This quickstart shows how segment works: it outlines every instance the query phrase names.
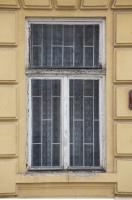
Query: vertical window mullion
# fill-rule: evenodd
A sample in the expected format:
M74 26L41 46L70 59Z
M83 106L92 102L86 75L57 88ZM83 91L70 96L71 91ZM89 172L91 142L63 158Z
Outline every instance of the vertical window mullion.
M105 89L104 78L106 77L103 77L103 78L99 80L99 103L100 101L99 106L99 134L100 132L99 137L99 149L100 155L99 153L100 159L100 166L104 166L105 165L104 161L105 159L104 160L105 156L105 148L104 150L105 145L104 144L105 136L104 134L105 130L104 126L105 122L104 113L105 115L105 108L103 102L103 101L105 98Z
M29 152L28 159L29 163L29 167L31 167L32 163L31 164L32 156L32 107L31 92L31 78L29 81L29 106L28 110L29 116L29 123L28 136L29 148L28 152L29 150L28 154Z
M85 161L84 158L85 160L84 155L84 145L85 141L84 136L84 79L83 82L83 166L85 165Z
M53 25L51 25L51 68L53 64Z
M95 147L94 146L95 146L94 141L95 140L94 137L95 133L94 135L94 79L93 81L93 167L94 165L94 159L95 161L94 156Z
M62 27L62 69L64 65L64 24Z
M63 85L62 83L63 87L63 145L62 143L63 147L63 163L64 169L67 169L69 166L69 159L70 155L69 151L70 147L69 126L69 81L67 77L64 77L63 80Z
M73 25L73 68L75 65L75 25Z
M93 27L93 68L95 63L94 62L95 56L94 52L95 44L95 24Z
M53 152L53 104L52 91L52 80L51 83L51 166L53 166L53 154L52 156Z
M85 67L85 24L83 27L83 67Z
M41 100L42 98L41 103L41 167L42 165L42 145L43 141L42 143L43 139L43 89L42 80L41 82Z

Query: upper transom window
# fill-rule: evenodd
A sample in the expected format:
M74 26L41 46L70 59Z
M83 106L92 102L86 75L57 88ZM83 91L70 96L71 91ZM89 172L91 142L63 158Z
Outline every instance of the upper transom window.
M44 24L37 22L39 23L31 23L31 29L30 52L30 67L33 68L101 68L100 45L100 28L101 24L97 23L91 24L68 24Z

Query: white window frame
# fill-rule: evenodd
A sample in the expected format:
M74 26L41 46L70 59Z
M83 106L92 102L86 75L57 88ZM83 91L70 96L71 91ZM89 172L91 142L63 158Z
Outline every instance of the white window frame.
M73 170L83 170L87 169L92 170L99 170L104 169L106 165L105 160L105 103L105 50L104 23L104 19L80 19L76 20L70 19L66 20L66 19L53 20L49 19L34 19L32 18L27 21L26 29L27 35L26 62L27 87L28 95L28 107L27 111L28 115L28 139L27 152L28 150L27 157L27 165L29 170L68 170L66 169ZM95 24L99 24L100 28L99 37L99 62L101 63L102 69L79 69L76 73L76 68L74 69L51 70L47 69L48 70L42 69L40 70L28 69L29 63L29 48L30 26L32 23L35 24L79 24L83 25L88 24L94 25ZM61 162L61 168L51 167L53 168L41 167L31 167L31 154L32 148L31 150L32 142L32 120L31 91L31 79L57 79L61 80L61 94L62 96L61 105L62 113L61 111L62 119L61 117L62 123L62 139L61 152L62 154L60 158L65 158ZM69 138L70 133L69 128L69 79L99 80L99 121L100 119L99 128L99 132L100 154L100 167L95 167L91 166L91 167L69 167L69 143L70 145Z

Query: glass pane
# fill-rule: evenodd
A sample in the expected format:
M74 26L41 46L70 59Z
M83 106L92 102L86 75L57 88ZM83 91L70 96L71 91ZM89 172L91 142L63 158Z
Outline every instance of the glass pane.
M42 39L42 25L40 24L32 24L31 27L31 31L32 41L32 45L41 45Z
M74 119L83 119L83 81L81 80L74 80Z
M41 145L39 144L33 144L32 147L32 165L33 167L38 166L38 167L41 166Z
M58 80L52 80L52 94L53 96L57 96L60 97L60 81Z
M53 64L52 62L53 66L57 67L58 65L59 67L62 66L62 47L53 47L53 61L52 59Z
M74 81L72 80L70 80L70 97L73 97L73 85Z
M51 80L42 80L42 95L43 109L43 119L51 119L51 94L52 96L51 91Z
M79 26L75 26L75 61L74 65L77 66L82 67L83 65L83 29L81 25Z
M93 166L93 145L85 145L85 151L84 149L85 155L84 156L85 162L85 166Z
M58 97L52 97L52 131L53 137L52 135L53 139L53 143L60 143L60 98Z
M51 122L53 121L49 120L45 120L44 122L43 120L43 125L42 140L42 165L45 166L51 166L52 161L51 154L51 144L52 146L51 142L52 132L51 125L52 127Z
M36 80L32 81L32 87L31 85L32 89L32 96L41 96L41 80Z
M73 149L74 153L74 166L82 166L83 164L83 121L74 121L74 151Z
M84 96L93 96L93 80L84 80Z
M63 60L64 64L62 64L66 67L68 67L72 66L73 68L73 48L71 47L64 47L64 62Z
M41 47L37 47L39 46L35 47L37 46L33 47L32 50L32 63L33 67L36 67L41 66Z
M52 166L60 166L60 145L56 144L53 144L53 149L52 154L53 158L52 162Z
M94 64L96 68L96 66L100 67L102 66L99 66L99 26L97 25L95 25L94 38Z
M94 63L93 62L93 48L91 47L86 47L85 50L85 66L92 67Z
M63 26L61 25L53 25L53 45L62 45L62 40Z
M94 150L94 164L95 166L99 166L100 164L100 155L99 151L100 147L99 140L99 122L97 121L94 122L95 133L93 134L95 134L94 137L95 141Z
M100 81L96 80L94 82L94 117L97 121L99 118L99 82Z
M70 144L70 166L73 166L73 144Z
M86 25L85 28L85 45L88 46L93 46L93 25Z
M41 98L33 97L32 98L32 116L33 132L32 139L33 141L31 142L36 143L42 142L41 141Z
M85 143L92 143L93 141L93 98L87 97L85 97L84 100L84 137Z
M73 26L71 25L64 25L64 46L72 46L73 44Z
M43 25L43 66L51 67L51 26L49 25Z

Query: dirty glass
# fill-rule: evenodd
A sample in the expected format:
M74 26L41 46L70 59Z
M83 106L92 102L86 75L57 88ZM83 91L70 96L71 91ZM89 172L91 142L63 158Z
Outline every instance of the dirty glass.
M102 68L99 64L99 26L98 24L92 25L66 25L58 24L60 25L42 24L31 24L31 32L30 49L29 47L30 55L30 64L31 68Z
M70 93L69 97L70 105L70 166L75 167L91 167L98 166L100 165L99 146L99 92L99 81L97 80L86 80L76 79L74 80L70 80L70 89L69 93Z
M60 80L46 80L32 79L31 84L31 90L32 112L32 162L32 166L35 167L35 166L40 167L59 167L60 165L60 103L61 94L60 89Z

